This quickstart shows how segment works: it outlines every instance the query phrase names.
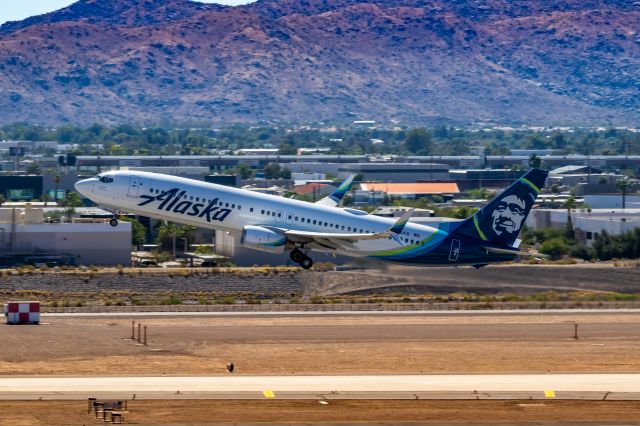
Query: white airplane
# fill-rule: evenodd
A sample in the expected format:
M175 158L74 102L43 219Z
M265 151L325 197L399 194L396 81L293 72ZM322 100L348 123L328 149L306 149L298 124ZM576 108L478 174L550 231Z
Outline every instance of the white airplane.
M344 182L334 193L315 203L301 201L167 175L134 171L111 171L77 182L75 186L77 191L96 203L114 211L111 226L118 226L117 215L123 211L164 220L224 231L239 237L242 245L252 249L273 253L290 252L290 258L305 269L312 267L311 251L339 254L354 257L367 257L411 264L432 265L472 265L478 267L491 263L513 260L519 253L517 236L547 176L547 171L532 169L469 219L461 222L444 222L435 227L408 222L411 210L396 221L368 214L360 210L337 207L349 188L353 177Z

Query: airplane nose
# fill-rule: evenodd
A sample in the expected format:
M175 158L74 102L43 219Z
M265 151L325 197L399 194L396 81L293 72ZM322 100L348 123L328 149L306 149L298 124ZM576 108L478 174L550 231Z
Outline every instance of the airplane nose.
M79 193L86 196L90 191L90 187L92 184L92 179L85 179L75 183L74 186L75 190Z

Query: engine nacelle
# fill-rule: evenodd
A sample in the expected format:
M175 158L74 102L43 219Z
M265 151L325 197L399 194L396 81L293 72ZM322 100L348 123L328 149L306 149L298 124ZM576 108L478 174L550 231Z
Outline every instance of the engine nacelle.
M283 232L276 230L259 226L248 225L243 228L241 239L241 245L252 249L279 254L284 253L286 243L287 239Z

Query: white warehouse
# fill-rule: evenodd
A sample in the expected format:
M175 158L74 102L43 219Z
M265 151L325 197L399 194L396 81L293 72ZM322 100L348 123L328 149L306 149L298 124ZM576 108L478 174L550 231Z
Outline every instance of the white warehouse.
M108 223L82 220L70 223L45 223L42 209L32 208L28 205L24 208L0 208L0 247L6 263L7 259L58 255L70 260L77 265L131 265L131 223L121 221L117 227L112 227Z

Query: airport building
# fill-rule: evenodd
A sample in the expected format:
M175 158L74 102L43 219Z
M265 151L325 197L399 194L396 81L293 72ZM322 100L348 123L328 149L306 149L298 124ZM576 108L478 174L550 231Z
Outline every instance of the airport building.
M414 199L434 196L439 196L445 199L450 199L460 192L457 184L453 182L410 183L378 183L364 182L360 184L360 192L383 192L387 197L394 198Z
M103 220L87 219L75 219L71 222L49 223L45 221L43 208L33 208L28 204L23 208L0 208L0 264L6 266L21 264L54 264L91 265L129 265L131 248L131 224L122 220L117 227L113 227Z
M31 201L35 199L39 199L43 194L43 177L35 175L0 175L0 192L6 200L23 201Z
M571 212L571 218L577 241L591 247L596 236L605 231L612 235L619 235L626 232L631 231L640 226L640 208L633 209L576 209ZM566 229L568 218L568 213L566 209L533 209L528 217L526 221L526 225L535 230L539 230L547 228Z
M281 155L267 152L259 155L209 155L197 156L185 155L163 156L77 156L77 170L92 172L129 167L160 167L193 166L208 167L211 171L222 172L235 167L242 163L247 164L253 168L262 168L271 162L286 165L293 171L304 171L307 164L309 172L335 172L330 169L320 170L315 169L315 164L380 163L381 157L369 155L338 155L325 153L316 155ZM387 163L424 164L442 164L454 169L512 169L515 165L525 170L529 168L530 155L514 155L494 156L476 155L454 156L437 156L389 156ZM612 171L624 169L640 171L640 155L592 155L541 155L542 168L553 169L569 165L595 168L608 171ZM58 164L55 157L42 157L34 159L43 167L52 167Z

